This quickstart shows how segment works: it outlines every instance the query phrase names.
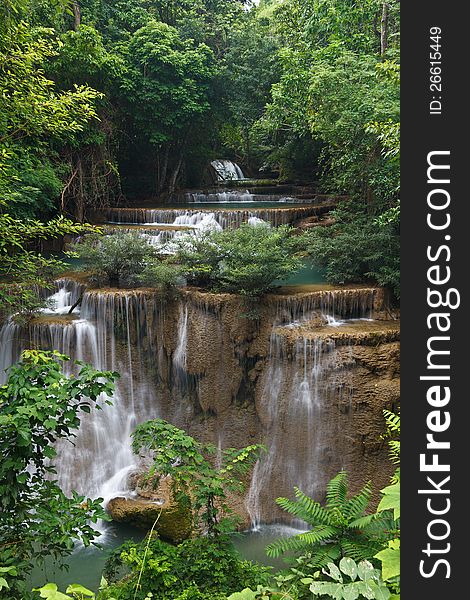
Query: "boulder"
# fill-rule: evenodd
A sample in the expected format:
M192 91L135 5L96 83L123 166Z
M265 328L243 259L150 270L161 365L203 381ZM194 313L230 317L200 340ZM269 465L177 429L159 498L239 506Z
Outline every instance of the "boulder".
M115 522L127 523L140 529L150 530L156 521L155 530L161 538L174 543L179 543L190 536L192 532L192 518L190 508L185 506L175 500L169 492L167 486L161 486L165 488L157 489L153 495L145 494L149 497L138 495L131 498L119 497L111 499L105 508Z

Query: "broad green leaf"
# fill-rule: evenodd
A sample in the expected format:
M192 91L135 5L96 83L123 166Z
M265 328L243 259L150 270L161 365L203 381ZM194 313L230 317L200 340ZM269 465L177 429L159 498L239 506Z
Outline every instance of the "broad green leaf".
M394 518L396 519L400 518L400 482L389 486L381 490L384 495L379 504L377 510L378 512L386 510L392 509L394 513Z
M374 568L372 564L368 561L360 561L357 566L358 575L362 581L367 581L374 577Z
M359 590L356 584L354 582L353 584L349 584L344 587L343 590L343 596L344 600L356 600L359 596Z
M0 590L5 588L9 589L10 586L9 585L7 581L2 577L0 577Z
M327 564L328 570L324 569L323 568L323 572L328 575L334 580L342 583L343 582L343 578L339 569L334 563L330 562Z
M256 600L257 594L257 593L252 590L248 588L246 588L240 592L235 592L237 593L231 594L228 598L228 600Z
M342 572L350 577L353 582L357 577L357 566L354 560L348 557L343 557L339 563L339 567Z
M400 551L399 540L393 540L389 543L389 547L377 553L375 557L382 562L382 577L385 582L400 575Z
M94 598L95 596L94 592L93 592L82 586L78 584L72 584L67 587L66 592L67 593L76 594L80 594L83 596Z
M49 583L41 588L36 588L32 591L40 591L40 597L49 600L74 600L69 596L64 594L59 591L55 583Z

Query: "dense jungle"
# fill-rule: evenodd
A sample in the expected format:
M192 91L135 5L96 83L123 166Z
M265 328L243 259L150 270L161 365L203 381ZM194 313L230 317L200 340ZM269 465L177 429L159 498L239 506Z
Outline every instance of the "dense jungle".
M0 0L0 525L0 598L8 600L231 600L400 599L400 242L400 13L398 0Z

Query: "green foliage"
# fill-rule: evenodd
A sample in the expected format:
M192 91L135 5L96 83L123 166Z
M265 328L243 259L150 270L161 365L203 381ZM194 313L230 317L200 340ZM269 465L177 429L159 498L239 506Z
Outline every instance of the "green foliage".
M59 90L54 81L45 74L44 66L57 56L60 46L56 31L42 27L33 28L21 18L31 3L9 2L15 18L7 20L5 30L0 38L0 201L7 204L9 210L19 217L49 216L52 208L56 206L62 186L59 169L54 168L53 161L57 159L57 146L73 142L79 134L85 130L89 122L97 117L95 104L100 94L85 84L73 83L69 89Z
M238 450L229 448L222 451L219 467L214 466L210 458L217 450L212 444L202 444L181 430L161 419L155 419L139 425L133 434L133 449L135 453L151 453L153 463L149 473L149 478L154 478L154 484L158 483L158 477L170 475L172 482L172 489L176 499L192 509L196 526L206 531L209 537L215 537L233 530L235 519L232 511L226 504L226 491L241 491L243 487L243 479L249 472L259 454L260 446L254 445Z
M152 259L156 259L157 251L146 239L137 233L118 233L106 236L86 236L78 241L71 249L71 255L79 258L83 263L83 269L93 274L98 281L117 287L134 285L139 282L139 277Z
M283 592L278 591L272 588L258 585L256 591L249 588L246 588L241 591L230 595L227 600L267 600L270 598L274 600L292 600L292 597Z
M49 583L40 588L35 588L33 591L39 592L41 598L45 598L49 600L84 600L88 599L95 600L95 594L91 591L78 584L73 584L67 587L66 594L61 593L55 583Z
M400 440L395 438L399 438L401 429L401 420L400 415L387 410L383 410L385 418L387 430L384 436L386 438L394 438L389 440L388 442L390 449L390 459L395 465L399 465L400 461ZM395 482L399 481L399 469L394 476Z
M396 297L400 297L400 277L399 234L395 225L390 223L382 227L366 216L357 217L352 220L348 217L344 218L344 212L339 215L338 222L330 227L326 228L313 228L306 235L305 241L307 250L317 264L325 269L325 276L329 282L338 284L368 282L389 288L394 293Z
M79 370L76 376L66 376L60 367L68 358L58 353L25 351L19 364L11 368L7 384L0 388L0 446L3 458L0 467L0 536L2 540L0 548L0 563L6 567L14 567L18 573L8 572L16 579L8 581L11 590L22 590L23 581L35 565L40 564L48 555L57 558L71 553L77 540L88 546L96 534L92 526L99 518L106 518L106 514L100 504L100 500L90 500L73 493L71 498L67 498L54 480L55 442L60 439L70 439L80 425L80 413L100 408L100 395L112 395L115 373L97 371L87 364L78 363Z
M287 226L272 228L268 224L256 226L244 225L237 229L227 229L221 232L210 232L193 240L187 238L181 241L177 257L190 283L209 286L213 291L236 293L251 299L257 298L274 288L277 280L283 280L302 266L301 250L303 238L293 235L293 227Z
M382 580L380 572L368 561L362 561L357 564L352 558L343 557L339 563L339 568L333 563L327 563L327 569L322 569L322 574L327 577L330 581L323 581L313 580L310 584L310 589L313 594L313 598L334 598L338 600L354 600L358 599L381 600L389 600L392 595Z
M69 255L78 258L82 261L82 269L91 275L90 279L101 285L108 285L118 287L143 285L160 290L164 296L173 294L181 278L179 266L159 256L158 251L145 237L136 232L116 233L104 236L94 235L88 235L78 241L71 247Z
M382 577L393 590L399 594L400 590L400 529L397 525L394 529L394 537L388 543L387 547L376 554L375 558L381 561L382 567ZM400 518L400 469L398 468L392 478L390 485L381 490L382 497L377 508L377 513L380 514L388 512L393 512L393 516L396 521ZM385 437L390 437L395 438L400 435L401 425L401 416L385 409L384 414L386 421L387 429ZM396 439L389 440L390 452L390 458L395 465L399 465L400 461L400 441Z
M46 258L38 251L43 242L62 237L67 234L77 234L97 230L89 225L79 225L61 217L52 220L47 223L35 220L22 221L2 212L0 204L0 317L4 318L12 313L16 319L27 319L34 315L37 310L45 305L44 295L40 291L48 287L56 276L65 270L66 266L62 261L52 258Z
M338 560L342 557L348 557L357 560L371 559L390 537L389 532L393 527L393 520L387 515L366 515L365 512L370 502L372 493L370 484L365 485L355 496L347 497L348 486L346 472L340 472L327 485L327 498L324 506L305 495L297 487L295 491L296 500L280 498L275 501L293 517L303 520L312 528L308 531L288 538L282 538L271 543L266 549L268 556L276 557L288 551L302 552L302 563L311 569L325 566L329 562Z
M115 584L111 584L104 594L103 599L113 598L125 600L132 598L138 600L144 599L149 591L157 598L163 600L225 600L227 595L243 587L267 584L269 568L260 566L249 561L241 560L230 542L224 539L216 539L205 537L187 540L178 546L172 546L154 538L147 542L139 544L128 543L116 551L114 560L127 566L132 574ZM141 569L144 559L145 546L148 547L143 570ZM139 580L137 575L142 572Z

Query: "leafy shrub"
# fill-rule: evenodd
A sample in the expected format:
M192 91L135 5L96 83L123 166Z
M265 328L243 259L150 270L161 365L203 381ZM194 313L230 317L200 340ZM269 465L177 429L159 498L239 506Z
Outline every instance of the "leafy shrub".
M308 497L296 488L294 501L284 498L279 498L275 501L293 517L303 520L312 527L310 531L274 541L267 548L267 555L275 557L290 550L306 554L309 567L324 567L328 562L339 560L343 555L358 560L371 559L391 537L388 533L393 529L394 519L387 513L366 515L365 512L371 500L372 492L370 485L366 484L355 496L348 498L347 474L343 470L328 483L326 494L327 498L325 507Z
M327 280L336 284L370 282L390 288L396 297L400 297L400 260L399 237L395 224L391 223L380 225L371 218L362 217L350 222L340 222L328 228L315 228L309 231L306 237L306 249L320 267L324 267Z
M350 558L344 557L339 563L339 568L333 563L328 563L327 568L322 570L322 575L327 577L329 581L318 581L313 580L310 585L310 590L313 594L313 598L327 598L332 597L338 600L364 599L375 600L390 600L391 593L382 580L379 570L375 569L371 563L367 561L362 561L358 564ZM320 576L320 572L315 575ZM307 579L304 583L308 583Z
M174 289L181 278L180 270L178 266L160 258L157 249L149 243L147 239L136 232L116 233L105 236L89 235L76 242L72 248L70 254L80 259L83 263L82 269L91 273L94 280L99 284L107 284L113 287L134 286L145 285L162 290L165 294Z
M271 290L275 285L276 280L284 279L302 267L302 259L300 254L302 238L293 235L294 229L289 226L271 227L267 225L254 227L246 224L240 228L208 233L193 242L189 240L182 241L177 256L190 283L197 285L206 285L211 289L218 292L236 293L249 298L256 298Z
M19 319L23 318L27 320L39 309L45 305L45 300L41 290L49 287L54 278L67 267L64 262L51 258L46 258L35 250L46 240L53 240L62 237L67 234L77 235L96 230L93 226L76 224L61 217L52 220L46 223L34 220L21 221L2 211L2 203L0 199L0 318L13 314Z
M5 596L0 589L0 598L11 598L15 591L24 592L23 582L33 567L49 556L57 558L72 553L75 541L79 540L85 545L89 545L96 533L91 525L101 518L108 518L98 500L93 501L80 496L74 492L69 499L49 474L54 474L55 440L71 438L80 425L80 412L90 412L92 407L99 408L100 394L111 395L116 373L98 371L83 363L77 375L68 377L62 372L61 363L68 358L57 353L25 351L19 364L11 368L7 384L0 388L0 447L2 458L0 465L0 563L4 569L15 567L14 571L4 571L4 578L8 579L7 575L16 578L7 582L10 587Z
M214 445L201 443L173 425L161 419L154 419L141 424L134 430L132 447L136 454L143 453L152 457L153 461L149 474L149 478L164 476L171 476L173 494L180 503L191 507L194 518L194 524L199 527L203 527L211 538L232 531L236 520L232 510L226 504L227 491L243 491L242 479L250 470L259 455L260 446L252 445L239 450L230 448L221 450L221 465L216 469L208 457L217 451Z
M181 270L179 265L164 260L154 259L149 262L139 276L139 280L142 285L158 289L165 295L169 295L175 292L177 284L182 281Z
M245 560L241 560L229 540L201 537L188 540L177 546L173 546L156 539L138 544L126 543L114 556L114 567L117 559L131 569L131 574L120 581L110 586L103 598L129 599L144 600L149 591L160 600L186 599L191 600L198 599L224 600L226 596L239 589L267 583L270 569ZM144 549L148 546L146 556Z

